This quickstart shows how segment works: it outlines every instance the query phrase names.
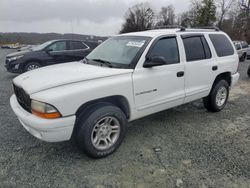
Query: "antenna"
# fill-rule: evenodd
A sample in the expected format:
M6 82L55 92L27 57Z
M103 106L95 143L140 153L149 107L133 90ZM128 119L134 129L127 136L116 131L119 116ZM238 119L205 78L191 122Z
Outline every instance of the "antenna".
M71 22L71 38L73 41L73 36L74 32L73 29L73 25L72 18L70 22Z

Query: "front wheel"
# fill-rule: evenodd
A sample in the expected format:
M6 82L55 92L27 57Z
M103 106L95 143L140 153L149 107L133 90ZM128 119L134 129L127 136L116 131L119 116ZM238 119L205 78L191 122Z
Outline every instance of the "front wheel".
M30 62L26 64L24 68L24 72L27 72L41 67L40 63L36 62Z
M111 154L119 147L125 136L127 128L127 120L125 114L121 110L121 109L117 107L110 104L99 104L101 105L96 105L90 109L88 113L82 113L77 119L76 127L77 127L75 135L77 144L81 150L85 152L89 157L97 158L101 158L107 156Z
M214 84L214 85L209 95L210 96L205 97L203 100L204 105L207 110L211 112L218 112L222 110L225 106L227 102L229 94L229 86L228 82L224 80L221 80Z

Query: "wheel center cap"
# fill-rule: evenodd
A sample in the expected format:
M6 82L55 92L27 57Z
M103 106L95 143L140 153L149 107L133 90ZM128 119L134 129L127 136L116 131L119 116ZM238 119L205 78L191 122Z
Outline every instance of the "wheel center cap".
M110 132L109 127L110 126L105 125L101 127L100 130L101 135L106 136L108 136L109 132Z

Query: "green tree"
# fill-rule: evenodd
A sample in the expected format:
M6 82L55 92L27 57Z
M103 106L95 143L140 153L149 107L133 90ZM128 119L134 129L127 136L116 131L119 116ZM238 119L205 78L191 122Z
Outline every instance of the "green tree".
M215 0L203 0L201 1L201 5L197 12L198 13L196 19L197 26L210 26L214 25L214 24L216 20L216 7L214 1Z
M189 27L193 27L210 26L214 25L214 24L216 20L216 7L214 1L215 0L193 0L192 3L192 5L189 11L183 13L180 18L179 23L180 23L184 26Z

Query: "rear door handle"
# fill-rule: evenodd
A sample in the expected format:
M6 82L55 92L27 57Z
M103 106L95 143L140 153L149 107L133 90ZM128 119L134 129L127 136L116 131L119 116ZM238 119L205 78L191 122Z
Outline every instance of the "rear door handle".
M212 69L214 71L218 70L218 66L213 66Z
M183 77L184 75L184 71L179 71L181 72L177 72L177 77Z

